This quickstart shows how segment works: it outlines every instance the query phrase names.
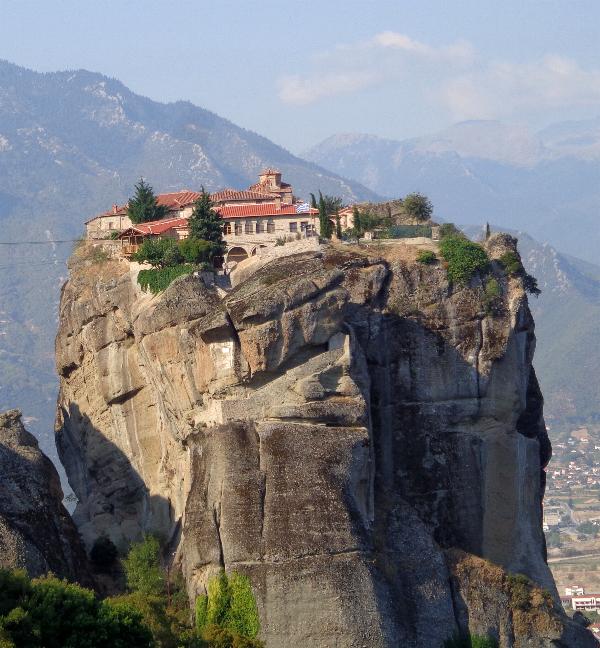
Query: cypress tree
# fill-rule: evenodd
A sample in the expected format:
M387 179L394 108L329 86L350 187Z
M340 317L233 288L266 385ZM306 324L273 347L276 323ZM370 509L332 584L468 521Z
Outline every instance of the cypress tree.
M327 206L324 198L321 192L319 190L319 197L318 208L319 212L320 232L320 236L323 238L331 238L332 230L331 223L329 219L329 215L327 212Z
M158 205L157 200L152 187L141 178L139 182L135 185L135 196L129 200L127 214L134 224L157 220L163 218L167 213L166 207L162 205Z
M213 243L214 255L222 254L226 246L222 236L222 220L220 216L213 208L213 204L208 193L202 187L201 196L195 201L192 214L189 220L190 238L202 239Z

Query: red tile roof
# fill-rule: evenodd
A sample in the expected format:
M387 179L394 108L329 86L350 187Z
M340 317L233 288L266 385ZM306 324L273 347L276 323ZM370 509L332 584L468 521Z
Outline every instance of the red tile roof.
M215 211L219 212L222 218L226 219L231 218L253 217L276 216L280 216L284 215L291 216L296 215L299 217L309 217L318 214L318 210L312 208L309 212L297 213L295 205L286 205L282 203L280 207L279 208L275 202L252 205L231 205L219 207L215 207Z
M213 202L230 201L259 200L272 201L273 198L272 194L262 191L238 190L230 188L227 188L211 194L211 199Z
M173 228L186 228L188 225L188 217L179 217L177 218L167 218L134 225L130 229L123 232L123 234L128 231L132 231L144 234L156 235L161 234Z
M188 190L182 190L182 191L170 193L166 193L157 195L157 202L159 205L163 205L169 209L174 209L184 207L190 205L200 198L201 193Z
M158 205L163 205L170 211L191 205L202 195L198 192L194 192L189 190L183 190L178 192L159 194L156 196ZM122 216L127 214L128 204L120 206L115 205L109 210L91 218L84 223L87 224L97 218L113 216L117 215Z

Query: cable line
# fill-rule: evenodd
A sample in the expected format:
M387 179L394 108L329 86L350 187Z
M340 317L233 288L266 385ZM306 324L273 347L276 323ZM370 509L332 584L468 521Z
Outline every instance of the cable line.
M49 244L67 243L78 242L83 240L79 238L77 239L51 240L35 241L0 241L0 245L26 245Z

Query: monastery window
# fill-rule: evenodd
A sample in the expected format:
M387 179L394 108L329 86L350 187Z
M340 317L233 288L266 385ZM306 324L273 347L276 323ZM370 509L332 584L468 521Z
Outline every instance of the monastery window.
M256 224L256 233L264 233L265 231L265 222L262 220L258 220Z
M226 222L223 227L223 232L225 235L233 233L232 232L232 226L230 222Z
M300 224L300 228L301 232L306 232L308 229L308 225L309 225L308 221L302 221Z
M234 224L235 230L235 235L241 235L242 233L242 225L241 221L235 221L235 226Z
M298 231L297 222L290 222L289 225L289 231L292 232L296 232Z
M274 233L275 231L275 225L274 221L270 220L267 224L267 232L270 233Z
M253 232L253 225L252 221L248 220L246 220L244 224L244 230L245 234L252 234Z
M114 222L110 221L108 223L108 229L111 230L113 229L113 223Z

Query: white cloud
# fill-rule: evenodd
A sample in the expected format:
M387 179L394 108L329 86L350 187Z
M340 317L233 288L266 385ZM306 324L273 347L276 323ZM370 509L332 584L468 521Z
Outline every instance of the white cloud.
M474 50L471 44L463 40L458 41L450 45L437 48L413 39L406 35L401 33L390 31L386 31L378 34L374 37L372 43L379 47L400 50L410 54L431 59L444 60L468 63L474 58Z
M300 105L306 105L323 98L351 93L366 88L377 81L377 73L368 71L364 72L327 74L313 77L290 76L284 77L279 81L279 98L286 103Z
M597 111L600 106L600 70L584 70L574 61L554 55L548 55L536 62L521 64L502 62L492 62L479 69L457 76L449 76L442 85L441 97L454 119L491 118L505 118L566 108L588 107Z
M552 112L581 108L596 113L600 110L600 69L584 69L577 62L561 56L549 54L535 61L519 63L490 59L475 51L471 44L462 40L443 45L431 45L396 31L383 31L363 41L338 45L313 57L313 69L306 74L285 76L279 80L279 98L286 104L305 105L336 96L356 94L374 86L389 86L391 100L406 101L408 96L414 109L444 111L452 120L517 118L522 119L539 118L543 121Z
M307 75L289 75L279 79L279 97L284 103L300 105L306 105L328 97L352 93L394 77L398 77L401 72L403 60L432 61L438 62L445 61L461 64L469 61L473 55L472 47L462 40L445 47L435 48L397 32L386 31L377 34L369 40L347 44L340 44L331 51L318 54L314 58L318 68L324 68L323 73L319 70Z

